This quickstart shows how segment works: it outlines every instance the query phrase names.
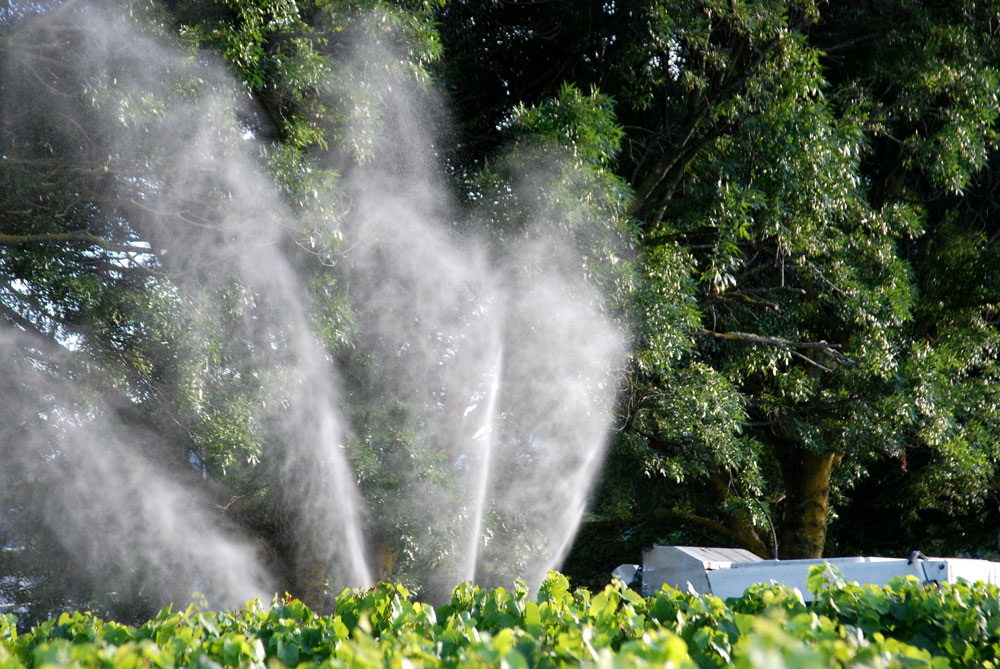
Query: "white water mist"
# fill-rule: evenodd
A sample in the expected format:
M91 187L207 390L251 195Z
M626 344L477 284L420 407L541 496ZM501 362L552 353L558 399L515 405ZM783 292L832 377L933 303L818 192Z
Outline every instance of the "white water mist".
M107 104L107 90L121 91L123 106L156 98L155 120L138 127L112 106L85 109L45 91L8 90L6 103L53 108L71 124L93 124L111 143L104 200L119 202L134 242L159 260L153 269L169 278L180 320L195 329L182 334L193 359L232 382L252 387L249 415L278 464L278 504L301 544L297 567L328 576L334 588L372 583L366 528L379 523L411 535L409 575L432 594L447 593L461 578L506 585L519 576L534 586L565 557L600 465L625 338L586 273L581 251L568 230L592 223L521 197L519 219L503 243L480 229L484 212L455 203L434 149L440 114L429 115L427 99L376 62L394 56L360 44L367 61L340 63L340 77L363 79L366 93L377 92L379 133L356 129L372 144L365 162L348 169L334 197L352 204L342 223L345 244L332 269L350 301L357 354L377 364L381 410L392 414L397 442L370 445L385 461L396 495L366 508L345 448L352 435L343 412L353 399L342 388L335 363L316 337L305 285L288 247L300 230L323 223L300 220L283 202L262 164L266 151L238 119L255 113L222 69L207 57L186 58L137 33L125 21L78 2L59 19L87 34L77 50L43 54ZM71 552L143 566L143 584L160 600L203 587L222 605L270 592L274 585L251 542L233 526L196 509L212 505L191 492L200 485L142 453L157 451L157 434L129 435L101 451L111 409L99 407L92 416L47 422L59 444L18 451L13 434L0 426L1 457L28 469L53 447L58 454L45 472L53 493L43 519ZM29 413L33 398L55 396L72 405L73 388L54 390L36 374L19 372L11 406ZM543 182L561 169L556 162L523 176L524 182ZM216 362L213 336L228 345L225 362ZM4 342L22 352L32 345L5 335ZM32 65L30 50L7 69ZM30 130L30 118L11 112L10 117ZM206 371L196 391L215 382ZM392 449L410 449L394 460Z
M250 402L246 420L265 442L263 456L278 462L275 499L300 538L300 566L333 576L338 585L365 586L372 583L363 536L360 499L343 447L336 371L315 336L305 297L307 291L285 246L304 225L285 205L263 165L264 148L239 124L247 103L221 65L201 54L196 61L142 34L121 15L83 2L68 4L23 27L17 36L26 47L6 52L3 117L18 125L10 135L30 137L41 127L69 149L60 157L67 170L101 168L87 163L93 141L107 144L100 191L82 193L119 219L110 226L111 244L139 251L110 261L135 270L135 263L149 263L150 275L173 305L183 365L193 368L186 420L210 420L220 409L200 397L222 382L249 389L234 401ZM232 605L259 595L269 599L275 588L255 548L228 522L224 532L212 518L235 500L204 500L196 493L205 483L171 474L169 462L186 462L186 455L169 452L178 442L145 433L110 441L97 436L111 430L110 409L97 407L94 417L60 430L51 463L41 468L50 491L43 520L69 553L104 557L93 564L134 565L143 574L141 588L154 603L186 598L197 589L214 594L213 605ZM5 462L27 467L37 459L0 426ZM69 398L73 388L45 393L32 376L22 376L25 396ZM74 48L52 47L51 30L61 31ZM38 72L47 72L46 86L31 86ZM14 159L17 145L4 148ZM79 135L79 154L72 153Z
M496 344L496 356L487 372L485 394L482 398L484 406L481 416L482 422L472 437L472 455L475 471L472 488L472 520L465 552L464 580L474 582L476 578L476 569L480 548L484 541L483 532L485 516L489 499L491 465L493 461L495 445L499 437L498 412L504 355L502 341Z
M587 496L601 465L615 392L615 374L625 355L624 333L609 317L602 296L589 277L577 230L586 226L589 237L614 246L614 223L577 202L575 211L565 211L533 197L539 189L566 187L556 180L568 171L559 152L530 166L513 164L505 192L514 202L501 244L483 221L495 215L488 201L480 207L458 206L440 176L445 170L434 159L439 117L423 111L439 109L431 95L396 80L367 80L368 89L381 91L383 128L367 162L346 174L345 187L353 206L345 232L350 250L339 268L352 287L352 303L359 316L359 333L372 357L393 362L383 382L405 417L405 429L426 460L444 461L444 471L396 470L404 491L386 512L417 534L415 576L433 595L444 596L459 578L494 585L508 585L516 577L536 585L564 559L584 511ZM367 61L357 71L391 71Z
M133 588L155 602L186 601L196 592L202 592L214 606L235 606L273 589L273 582L257 559L256 550L233 525L210 511L213 500L203 486L196 485L196 471L168 464L171 445L150 429L135 424L123 429L120 412L128 409L96 402L53 371L37 353L51 349L53 344L18 332L0 332L0 458L6 473L34 482L32 519L49 527L71 564L74 578L97 582L112 596L123 589Z

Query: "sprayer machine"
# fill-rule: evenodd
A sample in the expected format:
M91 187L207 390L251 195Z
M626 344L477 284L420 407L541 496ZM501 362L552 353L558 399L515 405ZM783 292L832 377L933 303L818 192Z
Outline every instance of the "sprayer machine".
M618 566L612 573L647 597L654 595L665 583L681 590L727 598L741 597L750 585L777 583L798 589L806 602L813 598L805 583L812 567L829 565L837 570L847 582L885 586L892 578L912 575L922 584L954 583L958 581L1000 583L1000 563L979 559L927 557L915 550L908 558L850 557L815 559L766 560L744 549L677 546L658 546L644 549L641 565L627 564Z

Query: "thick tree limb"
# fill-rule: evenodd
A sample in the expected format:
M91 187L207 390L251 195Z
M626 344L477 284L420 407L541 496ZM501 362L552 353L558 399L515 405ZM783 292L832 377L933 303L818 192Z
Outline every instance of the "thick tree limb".
M127 254L132 256L152 254L151 250L116 245L88 231L71 231L62 233L47 233L18 235L0 234L0 245L13 246L25 246L39 244L76 244L80 243L90 246L96 246L112 252Z
M836 362L839 365L855 364L853 360L842 354L839 350L841 346L837 344L831 344L823 340L811 342L790 340L780 337L764 336L735 331L727 332L718 332L704 329L694 331L690 334L697 336L708 336L713 338L752 343L778 347L788 350L798 357L827 371L832 371L797 352L803 350L815 350Z

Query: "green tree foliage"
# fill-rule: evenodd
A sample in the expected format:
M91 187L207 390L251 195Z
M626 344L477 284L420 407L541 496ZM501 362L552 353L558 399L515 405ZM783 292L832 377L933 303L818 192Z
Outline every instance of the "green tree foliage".
M926 3L680 3L666 2L451 3L441 11L446 70L472 162L493 146L489 130L510 103L546 99L566 80L610 94L625 135L613 168L634 190L629 210L641 232L639 271L633 297L636 347L617 436L596 507L603 518L583 530L580 553L593 558L593 544L630 536L635 545L674 540L734 543L768 555L773 548L764 513L774 518L783 556L820 555L829 518L848 505L857 484L860 532L888 536L866 512L876 502L888 527L909 529L900 542L928 539L921 522L935 513L937 529L992 500L997 425L992 408L996 293L989 267L994 257L997 53L995 6L970 3L949 10ZM901 550L899 544L852 542L845 529L844 548Z
M736 544L769 556L771 518L783 556L815 556L826 550L899 551L920 540L924 549L975 551L993 544L987 510L997 504L997 215L998 11L996 2L767 2L404 0L165 0L128 3L120 41L102 42L82 26L77 3L15 3L0 12L0 319L10 389L38 372L78 389L70 398L45 395L33 409L11 403L0 415L39 445L30 465L0 469L0 545L19 548L0 555L0 593L45 607L64 596L86 604L101 596L99 585L60 595L58 540L38 533L45 466L66 424L98 416L116 431L156 436L142 452L202 489L208 503L256 537L288 588L314 605L324 588L324 559L311 537L321 529L298 517L277 485L288 445L275 438L294 356L290 326L273 322L280 309L237 275L238 257L210 266L191 261L199 242L237 236L221 212L234 182L224 175L164 168L199 156L166 155L157 139L174 135L260 169L286 212L269 240L304 279L309 321L342 376L352 431L347 450L368 503L387 512L368 520L382 575L412 575L456 548L455 529L401 507L399 472L446 481L451 463L411 425L393 384L394 366L377 342L361 341L356 298L335 266L345 250L342 221L351 206L340 177L352 164L400 164L384 130L400 124L386 91L403 80L426 105L442 90L446 107L425 141L461 202L460 223L488 236L498 257L521 239L532 218L549 216L618 321L630 324L633 337L609 458L575 559L601 573L655 540ZM142 82L127 78L128 60L148 47L185 53ZM172 189L199 193L188 205L165 213L152 205ZM764 655L788 640L770 627L755 642ZM198 117L213 115L216 137L191 139ZM267 369L251 365L262 348L278 352ZM212 105L220 88L240 105ZM104 53L101 63L66 56ZM248 338L247 323L270 323Z
M359 42L358 32L397 48L398 60L382 63L419 82L439 49L428 23L434 4L332 3L134 3L109 14L120 30L116 41L89 24L88 9L69 3L40 4L3 14L1 45L4 61L0 239L0 314L3 320L4 371L15 393L41 370L59 390L39 395L37 407L11 402L4 408L5 458L2 492L2 594L6 600L30 603L36 616L68 599L83 605L116 605L103 592L129 590L134 576L113 570L71 591L65 566L75 562L60 549L60 538L43 530L45 487L62 431L92 422L142 446L143 455L188 481L192 494L204 495L209 513L234 520L252 533L289 588L315 601L325 574L315 572L316 556L302 553L309 531L292 521L289 500L276 484L286 459L273 423L282 403L283 348L293 335L272 320L277 312L253 286L241 281L237 253L221 254L211 264L199 261L199 250L239 236L227 215L236 171L254 165L241 180L269 172L287 219L275 222L263 243L280 247L306 278L318 334L332 352L347 339L351 314L327 266L339 243L336 164L364 159L369 147L344 131L350 114L379 124L378 100L349 97L365 72L338 72L333 54ZM264 346L277 352L270 368L259 366ZM236 91L217 65L224 64L240 77ZM259 140L251 157L242 146L247 135ZM258 340L247 336L247 323L260 322ZM17 424L27 437L19 442L6 428ZM251 101L233 110L231 99ZM229 160L233 174L216 168ZM196 136L205 127L215 135Z

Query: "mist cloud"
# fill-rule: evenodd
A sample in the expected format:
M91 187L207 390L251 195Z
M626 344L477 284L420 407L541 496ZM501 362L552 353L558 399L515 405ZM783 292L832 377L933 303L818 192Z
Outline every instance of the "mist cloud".
M149 262L152 274L168 278L188 367L211 363L210 341L224 339L225 358L214 374L239 384L265 455L277 460L279 503L302 543L302 560L319 560L334 587L370 585L373 575L367 528L403 528L415 538L409 568L431 593L444 591L463 578L504 585L517 576L536 584L565 557L601 461L625 338L589 277L576 229L597 225L614 245L613 225L598 212L591 221L532 200L529 192L565 171L557 160L509 182L519 213L501 242L482 222L489 213L457 203L445 183L435 141L445 129L439 101L375 61L394 54L361 44L366 61L340 63L341 83L364 79L367 99L379 102L374 116L356 116L357 157L328 199L342 220L314 220L287 206L263 165L268 151L241 120L254 112L220 66L205 55L187 58L92 5L78 3L58 16L79 36L70 49L7 52L4 116L26 133L53 132L69 166L101 156L107 176L90 183L95 201L116 203L83 223L118 245L146 249L128 262ZM275 585L254 543L220 515L193 467L186 470L170 442L148 427L115 433L119 408L88 399L71 381L31 362L32 339L10 327L0 337L5 419L0 428L0 458L22 475L37 471L42 500L36 516L68 554L81 557L81 578L128 574L155 599L183 598L199 588L221 606L270 593ZM398 486L392 497L366 508L344 447L360 428L347 426L352 402L330 353L317 341L306 284L289 240L318 225L322 234L345 239L328 264L351 305L357 357L372 361L371 379L398 440L376 444ZM219 380L206 374L191 392L209 392ZM52 74L44 88L32 81L41 70Z

